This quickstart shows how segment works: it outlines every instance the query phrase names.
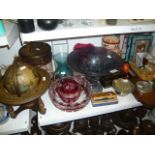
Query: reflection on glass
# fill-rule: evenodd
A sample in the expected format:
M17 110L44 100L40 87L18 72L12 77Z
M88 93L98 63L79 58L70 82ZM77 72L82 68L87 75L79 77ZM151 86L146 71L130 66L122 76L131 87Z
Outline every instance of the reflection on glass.
M64 27L69 27L73 26L73 23L68 19L63 19L62 24Z
M93 26L94 24L93 20L91 19L82 19L81 22L81 24L88 26Z

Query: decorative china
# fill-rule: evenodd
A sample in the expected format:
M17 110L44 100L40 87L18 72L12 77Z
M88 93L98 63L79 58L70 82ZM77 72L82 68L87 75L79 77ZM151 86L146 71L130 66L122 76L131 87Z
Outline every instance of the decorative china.
M107 35L109 36L104 36L102 40L103 42L103 47L105 47L105 48L110 50L116 53L121 56L121 51L119 47L120 41L119 36L113 35Z
M79 76L75 76L71 77L72 76L61 78L63 79L57 79L57 80L53 82L49 89L49 94L53 104L59 109L70 112L79 110L85 107L88 103L90 99L90 86L88 81L82 76L78 75Z

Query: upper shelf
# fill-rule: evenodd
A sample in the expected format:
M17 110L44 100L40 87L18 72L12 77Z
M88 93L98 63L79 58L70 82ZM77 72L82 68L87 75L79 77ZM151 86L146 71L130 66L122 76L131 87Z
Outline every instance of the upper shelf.
M31 33L20 33L21 39L24 44L24 42L35 41L45 41L52 40L65 39L72 38L89 37L106 35L111 34L120 34L131 33L150 32L155 32L155 20L145 20L142 22L135 22L131 20L125 20L121 19L117 20L117 24L112 26L107 25L105 21L106 20L95 19L89 20L90 24L82 24L82 20L78 19L79 20L73 19L75 20L69 20L70 24L67 24L70 26L64 26L63 24L59 24L57 28L53 30L48 31L40 29L37 24L36 19L35 22L35 31Z

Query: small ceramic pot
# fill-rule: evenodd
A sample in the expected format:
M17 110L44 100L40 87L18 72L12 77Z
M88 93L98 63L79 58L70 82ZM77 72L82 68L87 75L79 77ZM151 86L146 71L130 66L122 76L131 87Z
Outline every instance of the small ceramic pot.
M116 129L113 122L112 118L108 117L110 116L104 116L106 117L102 117L101 120L101 127L103 130L104 131L108 133L106 134L115 134L117 130Z
M117 21L117 19L106 19L106 23L109 25L116 25Z
M70 128L71 123L70 122L66 122L64 123L58 123L56 124L43 127L47 134L56 135L56 134L60 134L66 132L68 132Z
M36 31L35 30L34 22L33 19L18 19L18 23L20 31L23 33L28 33Z
M82 134L86 132L87 131L89 127L88 126L88 119L79 119L81 120L76 120L74 121L74 125L73 132L78 132Z
M137 119L133 112L131 112L131 111L127 113L127 110L123 111L117 112L113 114L113 122L118 126L124 129L130 130L131 129L135 126L136 126L138 122L137 123Z
M89 118L89 122L90 128L95 128L99 126L99 116L95 116L97 117L93 117Z
M128 109L128 110L121 111L120 114L121 119L126 122L132 121L135 117L135 114L133 110L132 109Z
M132 135L142 135L143 133L142 128L139 126L138 125L134 126L131 130L130 128L129 134Z
M119 55L121 55L121 51L119 47L120 40L119 37L118 37L114 35L110 35L108 36L104 36L102 40L103 42L103 47L105 47L105 48L110 50L118 54Z
M101 128L103 127L98 126L100 127L94 128L92 128L93 135L104 135L105 133L105 131Z
M145 121L142 121L140 125L143 131L143 134L148 135L154 135L155 133L155 123L151 122L153 121L147 120L143 120Z
M135 115L141 120L144 116L145 118L146 112L147 114L147 109L143 107L137 107L139 108L135 108L134 111Z

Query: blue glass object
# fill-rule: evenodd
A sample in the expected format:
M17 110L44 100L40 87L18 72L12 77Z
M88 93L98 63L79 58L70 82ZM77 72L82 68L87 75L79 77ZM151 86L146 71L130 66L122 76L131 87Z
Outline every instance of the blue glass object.
M66 44L56 44L58 45L54 45L53 48L53 54L54 52L53 56L54 60L56 63L56 69L54 73L54 75L56 79L59 78L63 78L61 77L72 75L72 71L69 67L67 63L68 51L68 45Z
M109 50L103 47L96 47L90 46L92 47L88 47L76 49L68 55L68 63L69 65L72 69L85 75L90 82L92 86L92 91L97 92L102 91L103 88L99 80L101 77L109 75L113 73L112 71L117 70L118 72L121 68L123 64L123 61L120 56L119 57L116 53Z
M5 28L2 20L0 20L0 36L6 35L5 34Z

